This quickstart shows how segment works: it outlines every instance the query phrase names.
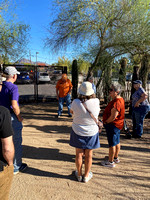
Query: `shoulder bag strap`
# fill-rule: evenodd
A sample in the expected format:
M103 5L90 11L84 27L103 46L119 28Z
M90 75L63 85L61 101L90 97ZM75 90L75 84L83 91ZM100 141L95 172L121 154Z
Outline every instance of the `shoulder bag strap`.
M98 123L96 119L92 113L88 110L87 106L83 103L82 103L85 108L93 119L98 126Z

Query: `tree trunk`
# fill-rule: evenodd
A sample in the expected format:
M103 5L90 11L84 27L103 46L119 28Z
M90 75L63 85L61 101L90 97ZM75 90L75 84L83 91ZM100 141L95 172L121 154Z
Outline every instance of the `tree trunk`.
M145 90L146 90L146 87L148 75L149 69L149 64L148 55L144 55L142 59L141 66L139 74L140 80L141 80L143 84L142 85Z
M94 61L89 69L86 80L88 80L88 79L91 75L92 72L94 68L97 64L104 49L105 48L101 47L100 48L96 57Z
M77 98L78 83L78 71L77 60L73 60L72 67L72 82L73 86L72 93L72 97L73 99Z
M122 96L124 99L125 95L125 89L126 75L127 61L127 60L128 59L124 58L122 59L120 65L121 63L121 67L119 73L119 82L124 88L124 90L122 90Z
M109 65L105 66L104 74L103 79L103 89L104 99L104 103L106 103L107 104L109 100L109 90L111 86L111 81L112 67L111 62Z
M133 81L140 79L139 78L139 66L134 66L133 71L132 84L131 93L130 100L132 100L132 95L135 91L134 87L133 86ZM131 116L132 112L132 103L130 103L129 113Z
M126 74L127 62L126 58L124 58L122 59L120 65L121 63L121 67L119 73L119 83L123 86L125 86L126 76Z

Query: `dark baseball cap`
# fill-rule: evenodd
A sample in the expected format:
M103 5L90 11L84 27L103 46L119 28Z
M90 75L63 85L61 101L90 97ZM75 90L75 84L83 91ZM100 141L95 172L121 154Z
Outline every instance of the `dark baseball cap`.
M141 84L142 86L142 81L141 80L137 80L132 82L135 84Z

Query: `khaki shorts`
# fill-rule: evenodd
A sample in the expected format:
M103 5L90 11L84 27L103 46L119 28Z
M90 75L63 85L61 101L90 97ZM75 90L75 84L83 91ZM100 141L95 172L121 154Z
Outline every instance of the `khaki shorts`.
M10 166L6 165L8 166L4 166L3 171L0 172L0 200L8 200L9 198L9 194L10 190L13 177L13 173L14 169L13 165Z

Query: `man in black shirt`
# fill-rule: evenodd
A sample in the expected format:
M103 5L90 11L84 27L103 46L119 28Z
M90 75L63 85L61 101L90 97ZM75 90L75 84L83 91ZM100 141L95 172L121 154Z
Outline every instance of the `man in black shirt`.
M13 131L11 123L11 118L10 113L8 109L2 106L0 106L0 199L5 200L7 200L9 196L9 193L13 176L13 169L14 171L13 163L14 154L13 135Z

